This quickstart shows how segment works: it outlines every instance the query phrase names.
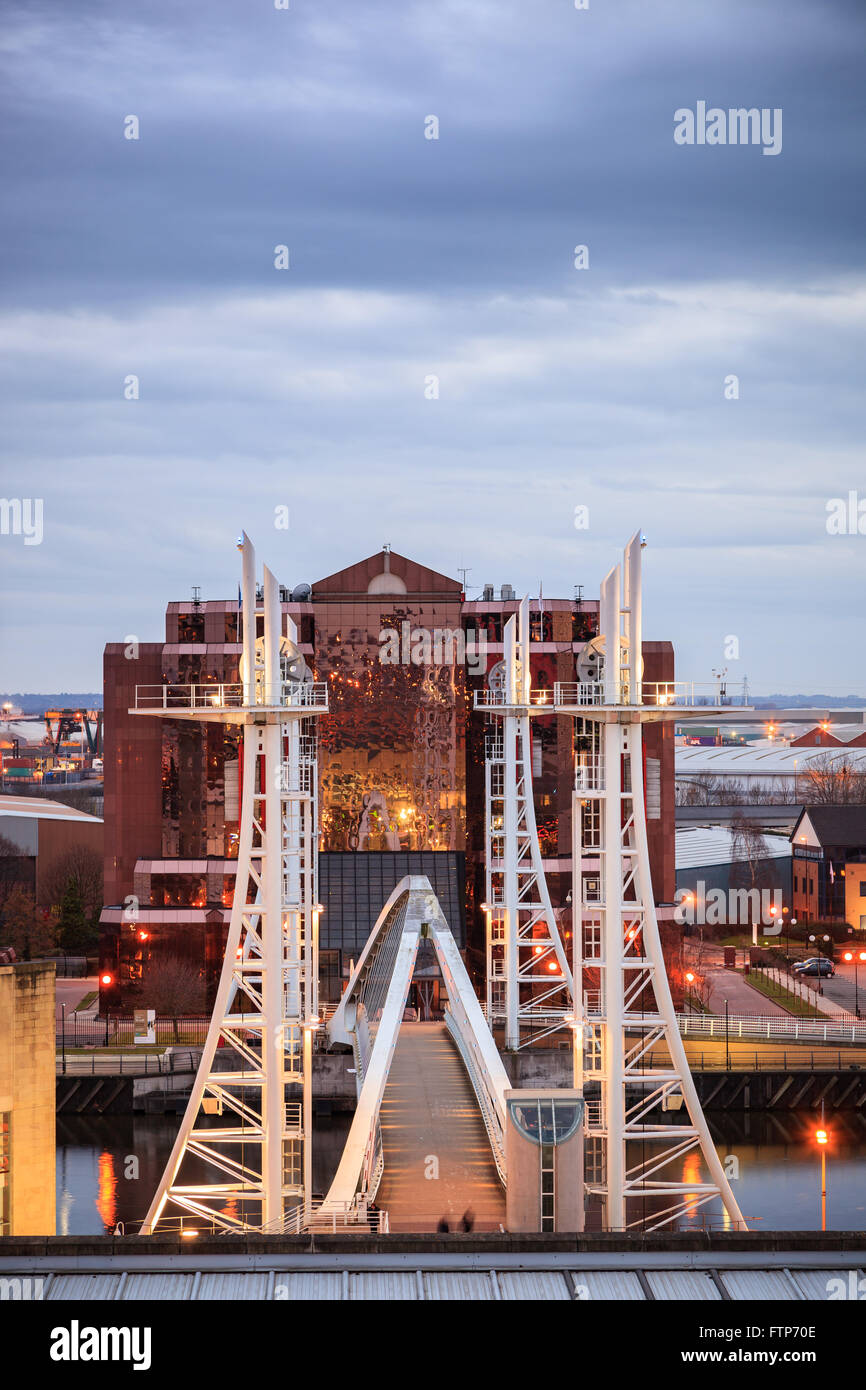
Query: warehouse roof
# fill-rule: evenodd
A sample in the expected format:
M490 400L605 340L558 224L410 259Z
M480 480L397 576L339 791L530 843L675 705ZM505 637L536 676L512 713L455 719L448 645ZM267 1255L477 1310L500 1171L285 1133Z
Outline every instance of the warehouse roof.
M0 816L12 816L22 818L53 820L66 820L97 824L102 823L100 819L89 814L62 803L40 797L33 798L14 795L0 797Z
M786 745L761 741L761 743L745 746L706 746L686 745L677 747L675 752L677 776L692 774L791 776L796 772L805 771L812 762L841 760L866 770L866 748L801 747L791 748Z
M746 858L742 845L738 846L729 826L713 826L676 828L675 866L677 870L737 862ZM789 836L765 833L766 858L779 858L790 857L792 850Z

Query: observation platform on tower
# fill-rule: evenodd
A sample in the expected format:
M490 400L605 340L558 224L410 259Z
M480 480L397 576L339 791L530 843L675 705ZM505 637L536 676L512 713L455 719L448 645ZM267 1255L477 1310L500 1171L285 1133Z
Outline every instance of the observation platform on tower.
M135 686L135 705L128 710L129 714L160 715L172 718L209 719L225 722L231 716L237 717L237 722L245 722L245 716L255 721L280 714L287 710L311 710L322 712L328 709L328 690L326 682L281 683L282 697L277 703L251 703L245 699L244 683L225 683L211 682L204 683Z
M641 701L631 700L628 681L616 681L611 689L604 681L586 682L556 682L550 687L530 688L526 703L516 703L508 699L506 689L490 687L478 690L474 693L474 708L503 714L511 710L530 715L561 714L590 715L603 709L640 710L644 719L697 716L714 718L740 716L751 708L740 695L727 696L722 704L716 697L717 686L712 683L680 682L641 682Z

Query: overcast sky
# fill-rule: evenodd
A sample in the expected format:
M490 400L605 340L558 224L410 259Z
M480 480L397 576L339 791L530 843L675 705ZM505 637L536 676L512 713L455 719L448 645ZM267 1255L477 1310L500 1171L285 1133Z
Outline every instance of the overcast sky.
M160 639L167 600L235 594L241 527L284 583L316 580L387 543L444 573L553 596L591 594L636 527L645 529L645 636L675 641L679 677L706 681L721 664L759 690L866 692L863 628L866 535L828 535L827 502L856 490L866 513L864 192L866 7L861 0L592 0L586 12L566 0L296 0L287 12L269 0L5 1L0 35L3 217L1 326L2 495L43 500L42 544L1 534L0 689L98 690L105 641ZM782 150L674 143L674 111L706 106L782 109ZM289 531L274 528L275 507L290 507ZM589 268L574 269L575 245L589 247ZM290 269L274 268L276 246L289 246ZM727 636L739 639L739 661L723 656ZM124 138L126 117L138 117L139 140ZM139 400L124 399L128 377L139 378ZM725 399L728 376L739 378L739 399ZM589 529L575 529L575 508L586 506ZM424 397L429 377L439 378L439 399Z

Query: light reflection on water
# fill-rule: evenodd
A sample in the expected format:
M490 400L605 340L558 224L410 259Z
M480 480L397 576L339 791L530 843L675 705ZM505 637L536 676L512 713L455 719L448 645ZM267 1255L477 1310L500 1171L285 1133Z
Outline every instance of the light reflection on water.
M133 1233L143 1219L174 1142L180 1121L179 1117L135 1116L105 1116L57 1117L57 1235L100 1234L113 1231L117 1222L124 1222ZM316 1120L313 1163L314 1190L325 1192L336 1169L352 1117L347 1114Z
M112 1230L119 1220L134 1231L144 1216L172 1146L180 1120L174 1117L136 1116L57 1118L57 1234L94 1234ZM719 1156L731 1178L733 1190L750 1227L757 1230L796 1230L821 1229L820 1156L813 1134L819 1123L817 1113L729 1113L708 1116ZM830 1139L827 1160L827 1229L866 1230L866 1118L853 1111L826 1118ZM314 1189L325 1192L336 1169L351 1120L349 1114L316 1120L314 1151ZM680 1222L682 1230L726 1225L720 1204L714 1203L693 1211ZM700 1180L701 1172L697 1153L690 1153L679 1163L678 1174L684 1181Z

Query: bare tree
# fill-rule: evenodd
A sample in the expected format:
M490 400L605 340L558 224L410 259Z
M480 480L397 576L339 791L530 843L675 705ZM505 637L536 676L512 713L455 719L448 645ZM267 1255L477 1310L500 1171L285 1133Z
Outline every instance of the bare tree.
M732 819L730 824L732 861L730 873L731 888L745 888L749 891L748 910L749 925L754 921L754 903L751 890L759 890L767 886L769 878L768 863L769 850L760 826L740 811Z
M22 880L22 868L21 861L23 857L21 849L14 841L7 836L0 834L0 909L4 906L13 890L17 887L24 887Z
M21 887L15 887L9 895L4 905L0 930L3 945L14 947L17 958L27 961L42 958L55 949L55 934L53 924L35 904L33 894Z
M88 918L93 921L98 917L103 901L103 861L98 851L86 845L76 845L52 860L42 876L42 889L50 906L58 907L71 888L80 901Z
M829 752L811 759L807 767L797 777L797 799L807 804L866 804L866 775L847 753L835 754Z
M142 987L142 1002L144 1007L152 1009L160 1016L172 1018L175 1042L179 1042L178 1017L201 1011L204 1000L204 993L201 972L188 961L181 957L171 955L163 957L158 957L148 965Z

